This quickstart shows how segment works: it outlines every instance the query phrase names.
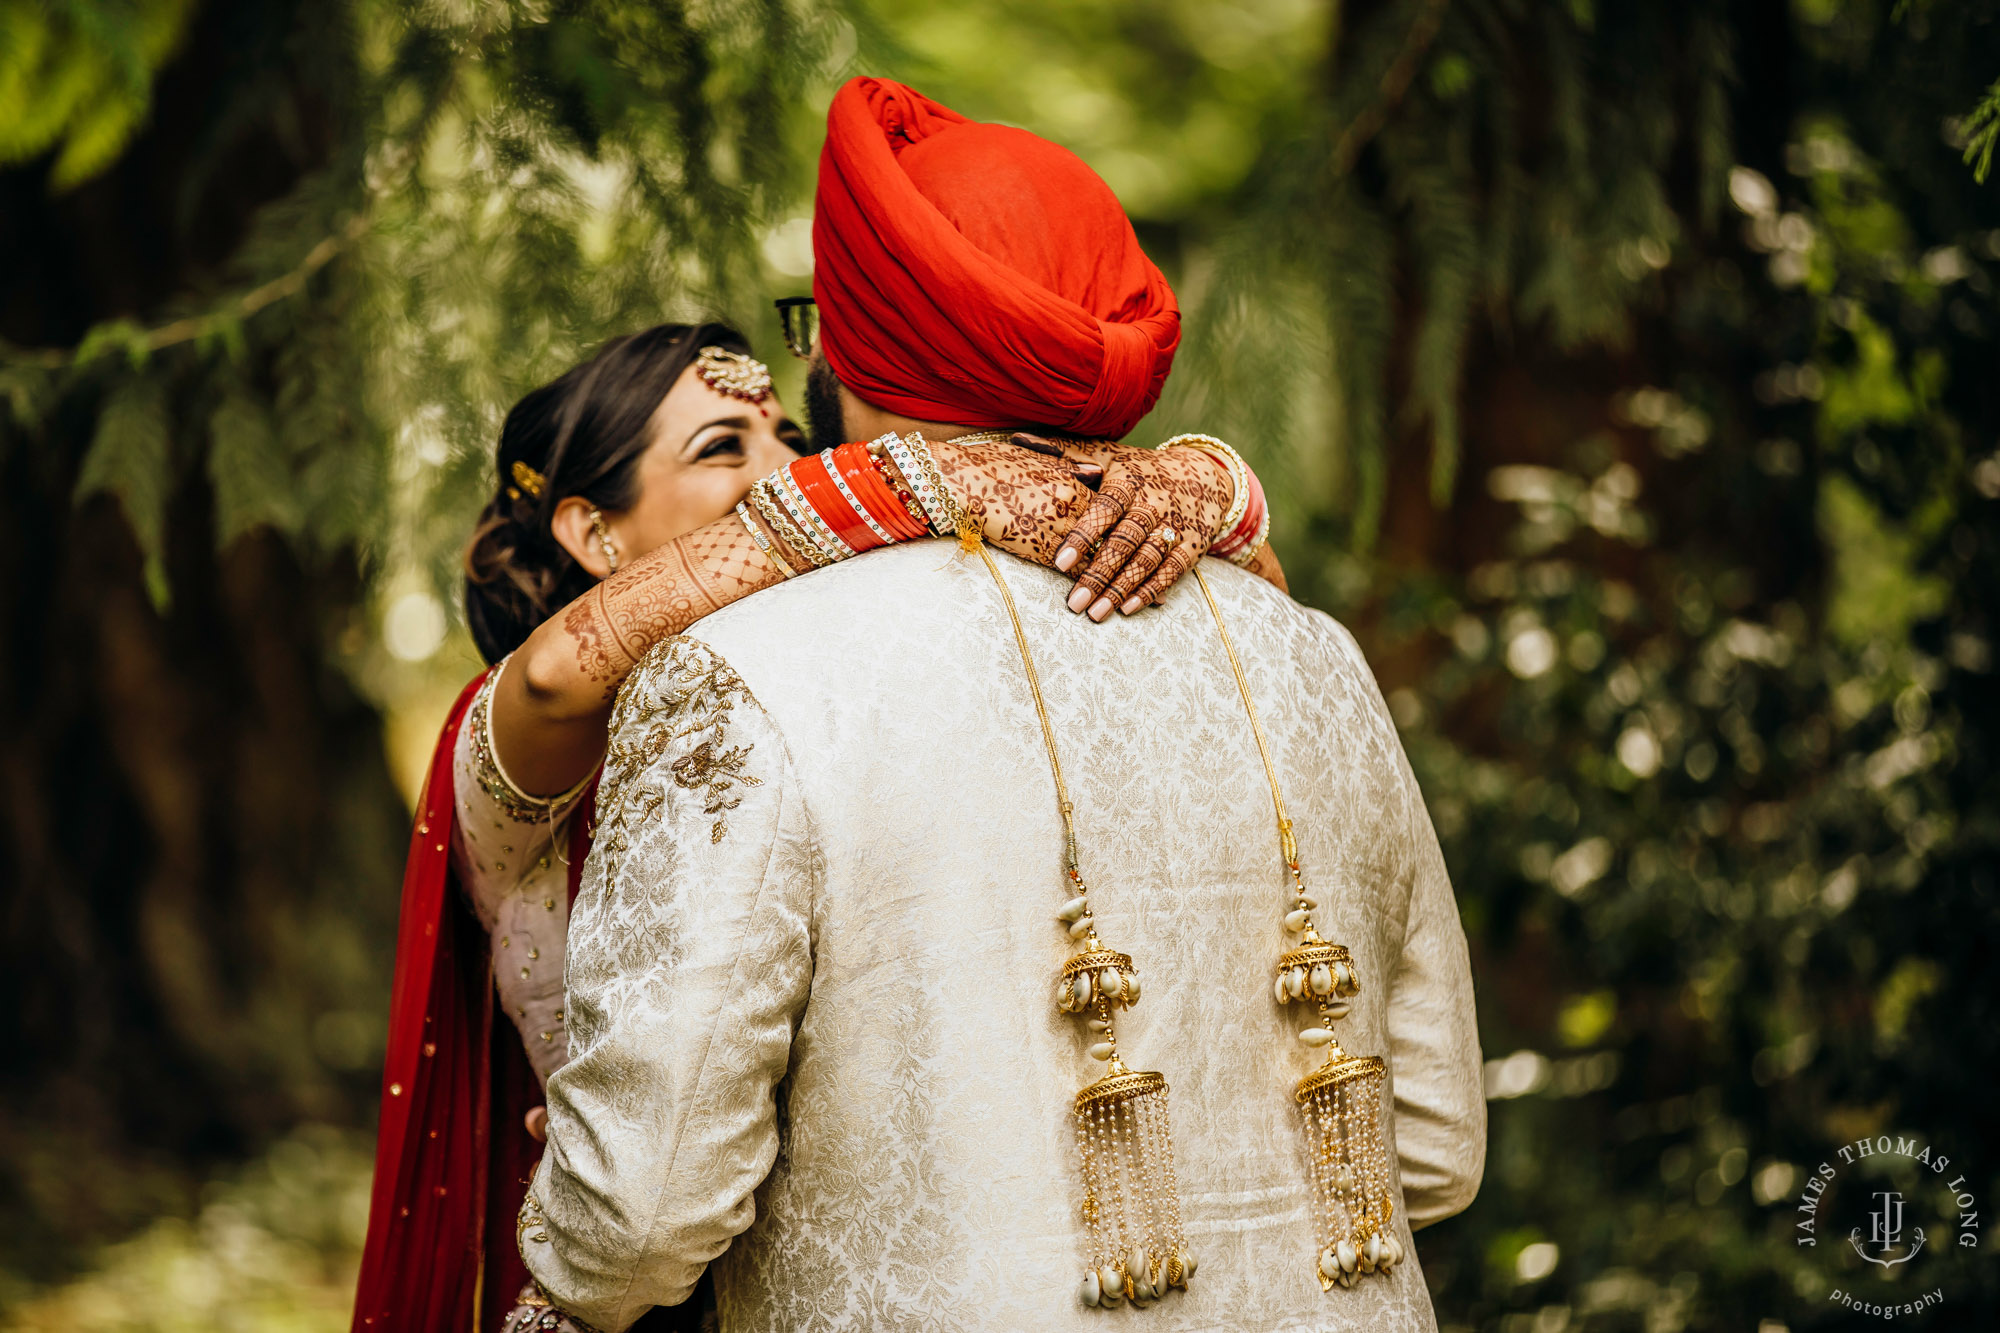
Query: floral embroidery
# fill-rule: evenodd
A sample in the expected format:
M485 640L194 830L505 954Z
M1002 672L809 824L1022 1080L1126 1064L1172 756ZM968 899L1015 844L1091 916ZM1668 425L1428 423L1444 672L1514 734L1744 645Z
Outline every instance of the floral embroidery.
M546 1226L545 1217L532 1189L524 1195L516 1220L517 1247L526 1258L525 1241L530 1240L544 1244L548 1239L546 1232L540 1229ZM538 1228L531 1237L527 1233L531 1227Z
M720 844L727 835L727 812L741 804L740 788L762 785L762 780L746 770L753 745L729 745L728 729L733 709L740 703L756 704L739 674L704 644L676 635L648 653L621 690L610 726L612 739L606 758L604 783L600 792L600 837L616 852L627 849L627 833L662 809L664 793L636 780L671 750L684 750L667 765L675 787L702 795L704 813L712 817L709 841Z
M711 843L720 843L726 835L726 823L721 815L741 804L741 798L726 795L740 782L744 785L761 785L761 780L744 772L743 765L751 747L743 745L717 754L714 741L704 740L691 752L672 763L671 770L676 784L684 789L703 791L706 799L703 812L716 817L711 829Z

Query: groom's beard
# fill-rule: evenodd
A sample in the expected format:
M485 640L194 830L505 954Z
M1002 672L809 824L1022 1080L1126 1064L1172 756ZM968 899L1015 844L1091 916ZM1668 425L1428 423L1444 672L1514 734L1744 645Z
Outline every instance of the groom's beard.
M840 395L840 383L824 356L815 356L809 367L805 390L809 432L813 446L818 449L831 448L847 441Z

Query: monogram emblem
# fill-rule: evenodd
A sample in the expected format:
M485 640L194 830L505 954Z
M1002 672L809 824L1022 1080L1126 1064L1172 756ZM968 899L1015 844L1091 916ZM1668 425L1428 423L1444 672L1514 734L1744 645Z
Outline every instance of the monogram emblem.
M1855 1227L1850 1234L1850 1241L1858 1255L1868 1263L1888 1268L1907 1262L1922 1249L1926 1238L1922 1227L1912 1228L1913 1241L1908 1250L1899 1257L1892 1257L1892 1252L1901 1242L1903 1232L1904 1196L1898 1191L1889 1190L1874 1192L1875 1207L1869 1214L1869 1237L1866 1245L1875 1247L1876 1253L1871 1255L1861 1239L1861 1227Z

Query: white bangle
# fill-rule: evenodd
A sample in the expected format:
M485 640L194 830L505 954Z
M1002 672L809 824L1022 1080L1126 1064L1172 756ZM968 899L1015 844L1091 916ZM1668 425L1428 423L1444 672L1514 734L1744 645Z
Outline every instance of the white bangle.
M819 458L832 481L850 507L883 545L896 545L899 539L888 531L865 507L853 493L846 478L841 473L834 460L834 450L830 448L821 451Z
M942 478L922 436L914 431L905 440L888 431L873 442L882 446L905 479L939 536L952 535L956 530L956 521L949 495L943 489Z
M1157 451L1177 447L1192 449L1209 454L1223 463L1231 478L1233 489L1232 500L1220 523L1212 540L1219 541L1233 531L1244 515L1251 499L1247 464L1233 448L1216 437L1203 434L1182 434L1171 438L1156 446Z

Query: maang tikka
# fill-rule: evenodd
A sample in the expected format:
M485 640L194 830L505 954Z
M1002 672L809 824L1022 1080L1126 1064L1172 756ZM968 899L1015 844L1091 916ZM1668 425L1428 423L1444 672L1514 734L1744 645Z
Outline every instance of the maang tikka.
M1061 770L1052 726L1021 619L1007 582L983 544L977 548L1002 595L1024 665L1051 766L1064 832L1063 873L1067 900L1058 914L1077 950L1062 966L1055 987L1056 1008L1064 1014L1085 1015L1091 1039L1087 1055L1106 1064L1105 1074L1076 1093L1073 1111L1083 1190L1081 1217L1089 1236L1089 1250L1078 1298L1087 1306L1113 1306L1129 1299L1136 1306L1186 1287L1197 1267L1183 1230L1174 1165L1167 1083L1159 1072L1130 1070L1119 1058L1114 1021L1117 1010L1133 1008L1141 994L1140 978L1130 956L1107 947L1098 937L1081 868L1071 802Z
M1198 566L1193 571L1215 621L1256 740L1272 795L1291 905L1284 919L1285 928L1301 938L1278 959L1273 996L1282 1007L1296 1001L1318 1010L1318 1022L1297 1034L1304 1045L1327 1050L1326 1060L1297 1083L1294 1093L1305 1131L1317 1253L1314 1272L1324 1290L1352 1286L1367 1273L1387 1273L1402 1258L1402 1247L1393 1234L1394 1178L1380 1122L1387 1064L1378 1056L1354 1056L1341 1049L1332 1024L1347 1016L1361 987L1349 949L1320 937L1311 916L1319 904L1306 890L1293 828L1285 807L1274 764L1237 651L1210 586Z

